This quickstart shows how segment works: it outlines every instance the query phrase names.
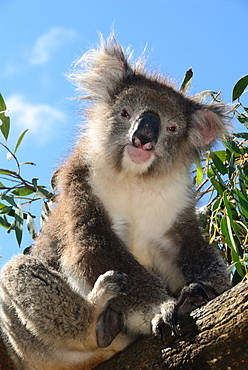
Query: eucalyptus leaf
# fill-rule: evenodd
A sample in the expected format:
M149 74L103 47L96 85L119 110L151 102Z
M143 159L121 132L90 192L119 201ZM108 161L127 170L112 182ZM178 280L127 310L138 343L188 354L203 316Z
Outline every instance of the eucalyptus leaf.
M35 190L33 190L24 186L22 187L20 187L12 191L12 194L19 196L26 196L31 194L35 192Z
M218 192L221 196L226 189L225 188L225 187L212 176L210 179L211 182L217 192Z
M211 157L216 168L222 175L224 175L228 172L225 166L218 156L218 155L214 154L216 153L211 153Z
M7 110L7 108L4 100L2 94L0 94L0 112L3 112Z
M242 193L241 191L236 188L235 188L233 192L233 194L234 198L237 203L239 210L243 216L244 215L248 220L248 202L246 198ZM245 217L244 220L245 222Z
M9 229L11 225L8 221L5 215L3 216L4 217L0 216L0 225L4 227L5 228Z
M28 212L27 217L27 227L30 234L33 239L35 239L37 235L36 224L35 226L34 220L30 212Z
M27 128L19 137L17 141L17 143L14 150L14 153L16 153L18 148L20 145L24 137L28 130Z
M5 116L2 112L0 115L0 120L1 118L2 123L0 127L0 129L6 141L7 141L9 135L10 127L10 118Z
M235 135L237 138L241 138L248 139L248 133L246 132L243 132L239 133L235 133Z
M248 75L246 75L244 76L238 80L233 89L232 96L232 100L233 102L239 98L241 98L240 97L248 85Z
M238 154L241 154L240 150L236 143L232 140L231 139L223 141L223 143L227 149L228 149L232 152L234 152Z
M193 71L191 67L190 69L186 71L183 82L182 83L180 89L181 92L187 92L191 84L193 76Z
M18 205L15 211L15 217L14 228L17 242L20 247L22 239L23 233L23 212L20 206L21 205Z
M1 198L3 200L4 200L16 208L17 208L17 205L15 201L13 196L2 195Z
M198 187L201 183L203 178L203 170L201 165L197 160L196 163L196 183Z

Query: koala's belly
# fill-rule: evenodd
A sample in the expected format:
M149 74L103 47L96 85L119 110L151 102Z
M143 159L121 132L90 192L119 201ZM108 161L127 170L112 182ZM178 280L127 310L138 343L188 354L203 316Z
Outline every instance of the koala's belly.
M112 222L112 228L125 244L139 262L149 270L162 277L170 286L171 291L177 291L183 284L183 279L180 272L174 263L178 250L166 237L166 233L170 230L180 213L188 204L191 200L188 195L188 177L180 175L180 180L176 177L165 178L157 180L141 181L134 179L130 180L130 178L125 180L116 178L115 181L108 182L106 177L105 185L101 175L101 181L94 180L93 187L95 193L100 199L105 209L107 210Z

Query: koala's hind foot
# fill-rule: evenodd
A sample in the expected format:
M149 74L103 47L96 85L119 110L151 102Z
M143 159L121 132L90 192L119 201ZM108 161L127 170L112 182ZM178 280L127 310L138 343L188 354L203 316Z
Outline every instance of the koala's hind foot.
M126 274L110 270L105 273L99 276L95 283L93 288L88 295L87 299L98 306L101 307L111 299L121 294L125 294L127 279Z
M177 302L176 314L178 318L190 312L196 308L201 306L217 296L219 294L210 285L205 283L199 282L194 282L184 287L179 295Z
M216 291L208 284L205 284L201 282L194 282L184 287L178 297L173 303L169 301L164 303L161 307L161 313L155 316L155 317L152 321L152 326L154 334L157 335L163 342L165 337L171 333L176 337L180 336L179 335L176 327L177 319L181 317L206 303L218 295Z
M103 348L109 346L113 340L119 333L123 328L123 317L122 313L114 311L114 310L107 306L108 301L116 297L120 294L125 294L125 290L127 281L127 278L125 274L113 271L108 271L104 274L99 276L92 290L88 296L88 300L95 304L97 309L99 310L99 316L97 321L96 328L97 342L98 346Z
M98 277L92 290L86 298L74 291L60 273L54 270L37 258L21 255L12 259L2 270L2 305L1 326L2 334L9 352L18 369L31 369L56 368L59 363L68 364L83 363L95 353L99 348L108 346L120 331L122 327L122 315L108 308L108 302L120 294L124 294L127 277L119 272L109 271ZM102 358L111 356L107 353ZM42 359L40 353L44 354Z

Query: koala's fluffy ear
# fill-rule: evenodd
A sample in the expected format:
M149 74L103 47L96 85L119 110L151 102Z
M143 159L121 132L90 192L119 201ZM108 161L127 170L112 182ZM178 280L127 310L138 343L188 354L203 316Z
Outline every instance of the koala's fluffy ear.
M106 100L113 95L117 86L120 85L121 81L129 76L133 75L134 72L128 61L128 57L126 57L122 48L112 34L107 41L106 43L101 36L100 41L100 45L99 49L93 49L86 53L81 58L76 64L75 68L76 72L69 75L69 78L77 84L79 90L81 90L88 95L81 97L84 98L99 100Z
M202 109L198 109L192 114L191 119L191 136L190 138L193 145L198 148L207 146L211 144L215 139L220 138L224 139L228 135L226 121L227 116L225 111L225 107L221 105L203 105Z

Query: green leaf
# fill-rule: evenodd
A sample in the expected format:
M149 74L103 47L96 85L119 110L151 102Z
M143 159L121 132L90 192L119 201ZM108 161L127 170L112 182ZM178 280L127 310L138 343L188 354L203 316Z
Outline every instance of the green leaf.
M5 102L3 98L2 94L0 94L0 112L6 111L7 109Z
M28 246L30 247L26 247L23 252L24 255L30 255L32 250L32 246Z
M6 140L8 139L9 132L10 128L10 118L5 116L5 112L7 108L4 100L1 94L0 95L0 119L2 122L1 126L0 127L2 133Z
M50 199L53 195L53 194L39 186L37 188L36 194L39 198L44 199Z
M238 137L236 138L241 138L248 139L248 134L246 131L245 133L243 132L241 133L235 133L234 136Z
M28 130L27 128L19 137L17 141L17 143L14 150L14 155L17 151L17 150L21 143L24 137Z
M31 194L35 192L35 190L33 190L24 186L22 187L20 187L18 188L13 191L12 190L12 194L16 195L17 196L26 196Z
M233 195L236 202L238 206L240 213L243 214L246 218L248 221L248 202L247 200L241 192L241 191L236 188L235 188L233 192ZM244 219L243 221L245 221Z
M247 127L247 125L246 125L248 122L248 113L241 113L243 114L239 114L235 117L237 118L239 122L243 124Z
M218 151L214 151L213 153L217 156L218 156L221 161L224 162L225 162L226 158L226 151L224 150L220 150Z
M15 201L13 196L2 195L1 198L3 200L4 200L16 208L17 206L16 202Z
M236 169L235 156L233 152L230 156L229 160L228 173L229 179L233 178L232 177L232 175L235 171Z
M0 118L2 122L1 126L0 127L2 133L6 141L7 141L9 133L10 127L10 118L5 116L4 113L0 113Z
M21 207L18 205L15 211L15 219L14 226L16 238L19 246L21 245L22 238L23 232L23 213Z
M223 175L225 175L227 172L227 170L225 166L218 156L214 153L211 153L210 155L217 170Z
M186 71L183 82L182 83L180 89L181 92L187 92L189 88L192 81L193 73L193 71L191 67L188 71Z
M217 192L218 192L221 196L226 189L225 186L224 186L214 178L214 177L213 175L210 179L211 182Z
M33 239L35 239L37 235L36 225L35 224L32 216L30 212L28 212L27 217L27 227L30 234Z
M213 203L211 207L211 211L213 212L219 208L222 201L222 197L218 197L220 198L216 198L218 199Z
M244 274L241 263L240 264L240 259L238 254L236 254L236 253L232 248L232 258L234 262L234 265L239 275L243 278L244 276Z
M33 184L36 189L38 185L37 186L38 178L33 178L32 180L32 184Z
M200 163L198 162L200 161L196 161L196 183L198 187L201 183L203 178L203 171Z
M241 154L240 150L236 143L231 139L223 141L223 143L227 149L228 149L232 152L234 152L238 154Z
M0 214L10 214L8 213L12 211L12 207L11 206L7 206L1 203L0 204Z
M233 235L232 230L230 217L229 219L228 215L226 220L227 222L227 227L229 236L231 243L232 248L235 252L238 256L239 255L238 253L238 249L235 241Z
M240 166L236 166L238 167L239 174L238 172L239 176L239 183L241 191L245 198L247 198L246 188L247 180L244 174L243 173L242 168Z
M248 85L248 75L246 75L244 76L238 80L233 89L232 96L232 100L233 102L239 98L241 96L245 89Z
M11 225L8 221L5 215L2 217L0 215L0 225L4 227L5 228L9 229Z
M16 175L16 173L12 171L5 169L0 169L0 174L9 175Z

